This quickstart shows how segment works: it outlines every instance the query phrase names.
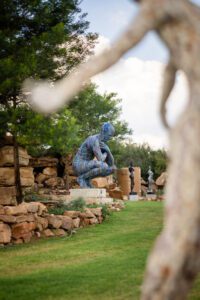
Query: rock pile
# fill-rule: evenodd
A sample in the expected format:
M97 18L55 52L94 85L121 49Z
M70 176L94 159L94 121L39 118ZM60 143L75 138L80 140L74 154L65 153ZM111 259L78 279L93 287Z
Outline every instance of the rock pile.
M7 205L15 205L16 203L15 177L14 168L14 153L13 146L7 145L8 146L1 147L0 150L0 204ZM19 155L20 173L21 183L23 190L30 187L34 186L34 181L33 168L29 166L29 161L30 157L25 149L19 147Z
M59 236L63 236L69 234L72 230L89 225L97 224L103 222L102 207L92 208L85 208L84 211L65 211L63 215L59 215L49 214L45 205L39 202L33 202L27 203L23 202L22 204L15 206L6 206L0 205L0 246L14 244L26 243L35 238L46 237Z

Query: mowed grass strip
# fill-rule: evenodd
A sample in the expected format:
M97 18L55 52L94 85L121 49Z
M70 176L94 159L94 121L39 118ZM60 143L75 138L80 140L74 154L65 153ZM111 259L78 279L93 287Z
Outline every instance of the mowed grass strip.
M76 235L69 237L40 240L34 243L1 249L0 252L0 300L27 299L31 300L40 299L54 300L62 299L101 300L120 299L118 300L139 299L140 292L145 266L147 255L162 227L163 204L155 202L133 202L127 204L126 208L119 213L115 213L106 221L100 225L92 226L79 230ZM197 281L191 295L191 299L195 300L200 299L200 282Z

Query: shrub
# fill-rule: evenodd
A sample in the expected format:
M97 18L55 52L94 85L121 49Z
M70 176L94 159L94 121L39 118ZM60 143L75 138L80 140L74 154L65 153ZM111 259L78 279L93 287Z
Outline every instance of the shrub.
M66 211L72 210L81 211L86 207L86 204L84 200L85 199L79 198L70 202L69 204L65 204L59 203L53 208L49 208L48 211L50 214L61 215Z

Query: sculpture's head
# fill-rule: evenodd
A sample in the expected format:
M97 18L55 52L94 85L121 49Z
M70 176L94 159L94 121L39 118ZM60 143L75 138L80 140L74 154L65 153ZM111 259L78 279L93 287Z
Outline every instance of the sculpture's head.
M106 142L114 135L115 131L114 127L108 122L106 122L102 125L101 130L100 136L101 140L101 141Z

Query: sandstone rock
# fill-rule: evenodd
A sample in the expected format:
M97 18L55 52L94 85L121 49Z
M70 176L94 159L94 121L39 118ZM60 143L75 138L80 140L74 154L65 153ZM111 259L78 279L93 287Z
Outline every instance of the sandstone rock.
M40 231L42 231L48 227L48 220L45 218L39 216L35 216L36 226L36 228Z
M80 218L76 217L78 218L73 218L72 220L73 228L79 228L80 226Z
M31 223L25 222L21 223L12 225L11 230L12 228L12 237L16 239L22 238L25 239L29 239L30 236L30 239L32 235L28 234L30 231L31 233L31 231L36 229L36 223L34 222L29 222Z
M65 229L66 230L71 231L73 227L73 222L71 217L65 216L59 216L59 217L62 222L61 228Z
M11 239L11 230L9 225L2 223L0 223L0 244L5 244L10 243Z
M52 177L54 178L50 178L46 180L45 179L45 184L46 186L54 188L59 186L63 187L65 186L64 181L62 178L58 177Z
M15 186L11 186L13 187L0 187L0 204L3 205L15 205L17 204L16 199L16 190Z
M61 227L62 223L62 219L61 221L60 216L53 215L49 215L47 218L49 226L49 228L53 228L57 229Z
M107 187L108 183L108 181L106 177L100 177L92 179L92 185L96 188L103 188Z
M28 232L23 235L23 239L24 243L29 243L33 235L32 232Z
M89 210L94 214L92 215L98 216L102 216L102 207L97 207L99 208L89 208Z
M44 174L40 173L35 177L35 181L40 184L42 184L45 180L49 179L49 176L48 176Z
M45 212L47 212L47 208L43 203L39 202L28 202L30 203L26 203L27 207L27 211L31 213L38 213L36 214L41 215Z
M16 217L11 215L0 215L0 221L4 222L5 223L15 223L16 221Z
M14 150L13 146L3 146L5 147L0 148L0 166L13 166L14 164ZM20 166L28 166L30 157L25 149L21 147L19 147L19 162Z
M29 222L34 222L35 220L35 218L33 214L28 214L26 215L20 215L15 217L16 221L15 221L16 223Z
M79 217L80 211L65 211L64 214L64 216L69 216L67 217L75 218Z
M56 236L62 236L66 235L66 233L64 229L52 229L53 234Z
M4 167L0 168L0 185L5 186L12 186L16 183L15 182L14 168L13 168ZM34 184L34 180L33 169L29 167L21 167L20 170L21 185L24 186L33 186Z
M27 207L26 203L22 203L22 204L17 205L19 206L5 206L4 211L6 215L20 215L27 214Z
M122 199L123 201L123 196L124 196L122 191L118 188L113 189L115 190L109 190L109 196L115 199Z
M165 185L167 180L167 172L163 172L156 180L156 184L157 186L161 186L161 187Z
M39 203L37 202L29 202L31 203L26 203L27 207L27 211L31 213L35 213L38 212L39 208Z
M3 215L5 213L4 208L4 206L0 205L0 214Z
M91 211L89 208L85 208L83 213L80 213L80 217L85 218L94 218L95 216Z
M82 226L86 226L90 225L90 219L88 218L85 218L81 219L81 224Z
M89 221L90 226L91 225L98 224L98 222L97 218L90 218Z
M43 170L43 174L46 175L54 177L55 176L56 178L57 174L57 168L53 167L47 167Z
M44 214L46 211L47 213L47 207L42 203L38 202L38 210L37 214L40 216Z
M57 158L47 157L40 157L38 158L30 158L29 165L32 167L56 167L58 163L58 159Z
M54 235L55 234L51 231L53 230L47 229L46 229L42 232L42 236L47 237L53 237Z
M27 167L29 168L20 168L20 174L21 182L22 186L34 186L34 181L33 168Z

